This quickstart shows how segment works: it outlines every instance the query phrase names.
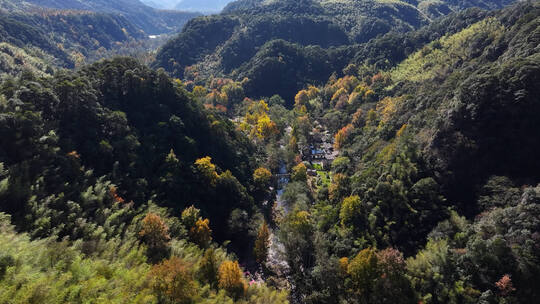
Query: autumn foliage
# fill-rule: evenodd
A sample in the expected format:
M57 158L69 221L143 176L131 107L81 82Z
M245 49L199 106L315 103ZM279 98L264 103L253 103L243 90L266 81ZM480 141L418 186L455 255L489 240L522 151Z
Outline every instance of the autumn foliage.
M154 213L148 213L142 221L142 228L139 234L143 242L147 245L149 258L152 260L157 261L163 258L167 255L168 249L168 244L171 238L170 239L169 231L168 227L159 215Z
M334 141L334 149L338 150L341 149L348 138L354 127L350 124L349 124L338 131L335 136Z
M149 274L151 285L160 297L170 302L175 303L184 304L191 303L194 296L196 296L196 285L191 270L191 266L183 260L177 257L171 257L170 259L166 260L159 264L153 266Z
M342 275L346 277L346 283L347 293L361 303L410 303L414 296L411 286L405 275L406 271L406 264L401 252L393 248L389 248L379 251L373 248L367 248L362 250L354 257L350 260L346 257L339 260L339 270Z
M306 104L309 100L308 94L306 90L302 90L298 92L295 97L295 107L299 107Z
M113 186L111 186L109 190L109 194L110 194L114 201L114 202L119 203L124 203L125 201L117 192L117 187Z
M303 162L300 163L294 167L293 166L291 177L293 181L306 181L307 179L307 168Z
M310 100L311 100L317 97L320 93L319 89L314 86L310 85L307 90L301 90L296 94L295 99L295 108L299 109L303 106L307 106Z
M270 171L266 168L260 167L255 170L253 174L253 178L255 183L262 186L265 186L269 184L271 180L272 175Z
M361 251L352 259L350 261L347 268L347 271L351 279L352 287L355 293L362 294L372 289L373 283L378 276L377 261L376 250L369 248Z
M356 196L351 196L344 199L341 207L339 215L341 223L344 227L350 225L354 224L356 218L358 213L361 212L361 201L358 195L354 195Z
M212 158L208 156L196 160L195 165L197 169L201 174L203 176L213 185L215 184L219 176L216 170L216 166L212 163Z
M195 206L190 206L183 211L181 216L182 222L187 230L191 241L197 244L202 247L207 247L210 243L212 239L211 235L212 231L209 224L209 219L203 219L200 215L200 210L194 207Z
M499 290L499 294L500 292L501 296L506 296L516 290L513 286L512 281L509 274L505 274L500 280L495 283L496 286Z
M269 114L269 108L267 103L263 100L258 101L253 101L249 99L246 99L246 103L248 103L248 108L244 118L244 120L240 127L244 131L249 134L249 138L256 140L267 140L280 133L275 122L270 119Z
M238 299L245 294L247 288L247 284L244 278L243 273L237 261L225 261L220 265L219 270L219 287L225 290L233 297Z
M194 226L190 228L189 234L192 241L199 245L199 246L204 247L208 246L212 239L211 235L212 231L209 226L209 219L205 219L199 218L196 222Z

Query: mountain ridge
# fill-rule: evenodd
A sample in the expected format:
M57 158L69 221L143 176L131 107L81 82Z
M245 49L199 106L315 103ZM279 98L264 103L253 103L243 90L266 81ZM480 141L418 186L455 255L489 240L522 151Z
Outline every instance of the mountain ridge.
M205 17L204 21L195 19L187 25L181 33L161 48L156 57L155 66L163 67L174 76L183 77L186 66L192 68L206 77L213 76L244 77L240 67L254 57L264 44L275 39L282 39L291 43L296 43L304 47L310 45L319 45L324 48L363 43L390 32L406 32L430 23L431 19L418 8L411 4L399 1L388 2L366 1L349 1L341 2L305 0L299 1L264 1L240 0L229 4L220 15ZM203 36L205 31L210 32L205 27L214 27L225 19L230 20L226 35L219 36L221 40L209 45L197 44L196 35ZM456 9L473 5L473 1L456 3L449 1ZM500 7L512 1L499 1L490 5L486 2L483 6ZM317 28L317 35L309 36L311 30ZM199 51L190 55L193 48ZM285 97L290 98L291 93L287 92ZM452 13L451 9L446 13Z

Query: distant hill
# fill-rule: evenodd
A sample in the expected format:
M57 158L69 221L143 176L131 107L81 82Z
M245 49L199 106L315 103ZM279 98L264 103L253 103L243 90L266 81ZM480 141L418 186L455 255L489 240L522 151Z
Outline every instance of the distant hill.
M37 72L51 72L54 67L63 67L70 68L86 62L88 57L95 57L96 53L110 50L120 45L145 38L144 33L132 24L123 16L85 11L37 10L31 13L16 12L12 13L0 13L0 73L17 74L24 68L28 68Z
M48 8L67 10L84 10L97 12L112 13L125 16L128 20L143 30L148 34L158 34L179 31L186 22L198 14L177 11L171 12L158 10L144 4L138 0L117 0L113 1L103 0L91 0L87 1L77 0L34 0L14 1L4 0L0 5L5 8L18 9L23 8L30 9L34 6ZM170 14L174 14L174 18L170 18Z

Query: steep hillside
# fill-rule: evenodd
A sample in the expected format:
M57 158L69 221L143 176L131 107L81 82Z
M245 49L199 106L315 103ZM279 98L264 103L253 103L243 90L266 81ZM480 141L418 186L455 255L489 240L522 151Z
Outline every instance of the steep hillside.
M242 236L242 243L231 245L236 249L250 246L252 236L237 226L227 229L227 216L233 210L254 220L244 225L256 225L258 208L246 189L252 172L249 158L251 146L228 122L202 109L182 87L162 73L152 71L130 59L116 59L88 66L76 72L66 71L42 78L27 72L20 77L3 81L0 86L0 239L0 303L23 303L91 302L114 301L120 303L233 303L286 303L286 292L269 288L261 282L251 286L235 258L212 241L213 236L220 244L224 237ZM235 281L224 280L231 275ZM159 208L156 204L172 208Z
M470 9L438 20L419 30L406 33L390 33L362 44L326 49L316 46L304 47L300 45L277 40L270 41L258 50L255 56L240 66L233 75L239 79L249 79L245 86L246 93L250 96L270 96L277 93L286 99L288 104L292 104L294 95L307 83L316 84L324 84L333 73L341 73L351 61L359 66L365 65L380 68L388 68L403 60L410 54L432 41L433 38L456 32L488 16L489 12L476 9Z
M0 41L5 43L2 53L3 73L14 74L25 66L38 71L51 73L52 69L58 67L72 67L83 63L96 57L97 53L111 50L123 45L145 38L144 34L124 18L120 16L82 11L68 11L41 10L31 13L20 12L14 13L0 13L2 17L0 21ZM37 64L36 60L44 63Z
M540 128L537 118L540 113L539 87L540 73L540 5L536 2L528 2L489 14L484 18L432 40L394 65L382 71L372 66L348 66L343 78L332 77L324 87L309 86L297 93L290 135L284 139L289 153L299 156L289 158L293 178L284 195L289 214L280 226L287 259L292 270L288 274L293 286L292 299L299 303L330 303L337 297L348 303L509 303L528 303L538 297L538 291L531 282L539 277L536 248L540 245L537 235L540 221L538 198L539 168L534 158L540 151L536 138ZM333 146L340 154L325 168L318 159L317 149L324 146L324 130L334 134ZM303 169L312 169L312 175L296 175ZM425 29L410 36L422 39ZM333 269L340 269L333 278L326 275Z
M27 73L22 78L3 82L2 87L2 126L0 159L10 173L21 178L7 192L7 204L2 204L2 210L13 214L13 221L23 230L38 229L39 224L26 221L33 211L39 217L39 210L30 211L32 199L40 201L51 195L50 210L53 222L40 229L58 229L69 235L60 225L66 203L80 195L77 184L86 181L85 172L90 169L95 177L105 176L117 186L118 194L128 202L132 200L138 205L152 200L177 211L194 204L209 218L217 240L231 239L246 231L238 228L225 228L234 209L251 215L259 210L252 197L250 183L254 164L252 156L254 149L246 139L235 131L231 123L202 110L179 85L174 83L162 73L153 72L130 59L118 59L89 66L76 73L58 73L51 79L40 79ZM232 245L242 249L250 244L245 242ZM48 230L39 230L38 235L45 237Z
M242 64L235 72L235 76L239 79L248 79L243 86L248 96L270 96L278 94L287 100L287 105L292 105L296 93L308 83L313 84L324 84L332 74L343 69L356 52L357 47L345 46L336 48L326 49L319 46L309 46L305 47L299 44L295 44L282 40L271 40L262 46L250 60Z

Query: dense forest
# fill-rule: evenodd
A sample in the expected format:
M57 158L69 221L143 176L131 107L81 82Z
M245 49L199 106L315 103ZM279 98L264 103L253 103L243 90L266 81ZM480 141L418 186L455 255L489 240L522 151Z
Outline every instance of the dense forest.
M490 304L535 303L540 293L540 163L535 159L540 153L540 5L539 1L416 1L241 0L229 3L220 14L205 16L152 9L137 1L0 1L0 288L0 303L251 303L258 304L467 303ZM168 34L159 39L147 37L157 32Z

